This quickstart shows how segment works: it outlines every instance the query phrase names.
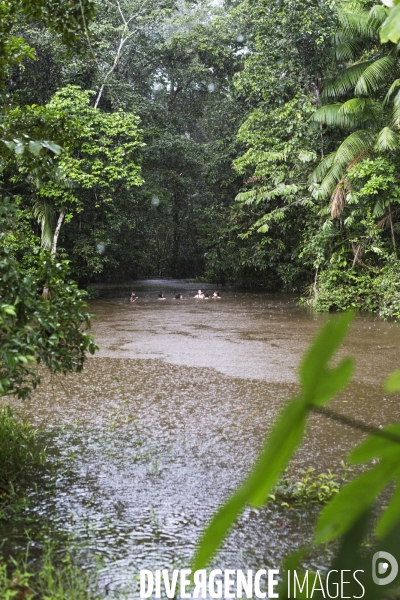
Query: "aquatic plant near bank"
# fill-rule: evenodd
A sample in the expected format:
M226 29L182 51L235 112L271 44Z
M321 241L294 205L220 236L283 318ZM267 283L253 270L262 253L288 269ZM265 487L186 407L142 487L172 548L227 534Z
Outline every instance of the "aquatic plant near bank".
M95 576L93 582L88 573L83 572L75 563L70 553L66 552L60 560L59 553L55 554L50 546L44 549L39 570L33 571L28 565L29 551L29 546L23 560L15 561L11 570L9 565L0 558L0 600L5 600L31 598L58 600L97 600L99 597L93 589L96 585Z
M294 473L290 470L286 469L273 490L269 495L270 500L279 502L283 506L288 507L292 505L315 503L326 503L338 493L342 487L349 479L354 470L348 466L342 460L342 467L339 473L335 473L330 470L318 473L313 467L302 469Z
M16 486L22 482L32 469L43 465L46 457L45 449L36 443L37 435L37 431L25 421L18 419L10 406L5 406L0 409L0 519L1 517L1 508L7 503L7 499Z

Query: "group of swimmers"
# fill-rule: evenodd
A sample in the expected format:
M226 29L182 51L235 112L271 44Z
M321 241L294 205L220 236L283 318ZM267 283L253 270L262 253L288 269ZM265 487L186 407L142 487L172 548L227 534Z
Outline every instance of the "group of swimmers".
M194 298L199 299L204 299L206 300L211 298L214 299L221 299L221 297L218 291L214 292L212 296L211 296L207 293L202 292L202 290L198 290L198 292L194 297ZM138 298L138 297L135 292L131 292L130 297L129 299L130 303L134 303ZM161 290L158 294L158 300L165 300L166 298L163 294ZM183 295L181 294L176 294L174 298L173 299L179 300L183 299Z
M194 297L194 298L199 299L210 299L210 295L207 293L202 292L202 290L198 290L198 292ZM216 299L221 299L221 297L218 291L215 291L211 297L211 298Z

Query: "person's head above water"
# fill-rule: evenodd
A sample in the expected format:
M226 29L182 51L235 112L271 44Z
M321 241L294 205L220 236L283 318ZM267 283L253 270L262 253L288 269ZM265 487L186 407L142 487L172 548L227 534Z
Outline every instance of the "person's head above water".
M213 293L213 297L216 298L220 298L220 295L218 291L217 291Z
M163 294L161 290L158 294L158 299L165 299L165 298Z
M131 296L136 296L135 292L131 292Z
M181 299L183 298L182 294L176 294L175 297L175 299Z

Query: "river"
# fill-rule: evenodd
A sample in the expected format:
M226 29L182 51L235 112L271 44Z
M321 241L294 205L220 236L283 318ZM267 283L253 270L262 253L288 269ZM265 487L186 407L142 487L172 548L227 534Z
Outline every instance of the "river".
M92 330L101 351L88 360L82 374L47 378L28 402L13 402L17 409L41 430L51 434L49 451L68 463L69 469L57 476L56 494L37 498L28 518L44 521L77 542L79 558L84 568L91 569L96 560L99 564L99 587L109 597L137 598L138 573L141 568L188 568L199 534L210 516L248 472L264 437L280 408L296 391L296 371L302 354L320 326L335 315L317 315L296 305L294 297L221 290L221 300L194 300L198 285L179 281L140 281L128 286L100 286L100 298L91 302L91 309L97 316ZM379 426L400 419L399 396L384 394L381 383L387 374L399 367L400 325L382 321L371 315L358 315L340 354L350 354L356 358L356 372L350 387L330 405L334 410ZM292 510L273 504L259 510L247 509L213 564L220 568L277 568L289 551L310 540L311 509ZM310 419L307 437L295 460L296 468L312 466L321 471L337 467L360 436L356 431L315 416ZM21 531L5 524L0 536L7 539L6 549L26 543ZM313 568L324 567L323 553L310 560ZM132 288L140 298L133 305L127 301ZM157 291L162 290L167 300L157 300ZM172 298L177 292L185 295L181 301ZM214 288L204 284L203 289L212 293Z

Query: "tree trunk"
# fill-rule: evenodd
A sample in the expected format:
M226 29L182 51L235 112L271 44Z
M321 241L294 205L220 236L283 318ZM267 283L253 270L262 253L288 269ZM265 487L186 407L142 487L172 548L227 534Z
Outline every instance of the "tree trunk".
M113 73L117 66L120 59L122 50L124 45L128 38L121 38L113 63L109 70L106 74L97 96L94 106L94 108L97 108L99 104L101 98L106 84L109 78Z
M180 277L179 268L179 258L180 236L180 218L179 220L180 207L179 198L177 193L173 193L173 205L172 209L173 213L173 229L172 252L172 269L171 269L173 277Z
M53 260L56 254L58 238L65 214L65 209L62 209L59 215L55 231L53 236L53 240L51 250L51 257ZM42 294L45 299L50 299L50 288L45 284Z
M57 249L57 244L60 231L63 221L65 214L65 209L62 209L59 215L56 228L54 233L52 246L51 251L51 256L54 257L56 253Z
M318 290L317 286L318 280L318 275L319 267L317 266L316 268L314 282L314 300L318 295Z
M392 241L394 253L397 259L397 253L395 236L393 223L393 219L392 212L391 204L390 201L388 206L389 210L389 217L391 232Z

